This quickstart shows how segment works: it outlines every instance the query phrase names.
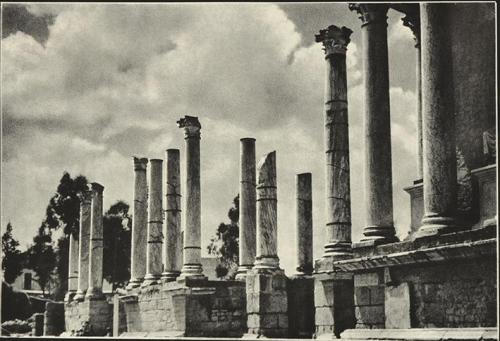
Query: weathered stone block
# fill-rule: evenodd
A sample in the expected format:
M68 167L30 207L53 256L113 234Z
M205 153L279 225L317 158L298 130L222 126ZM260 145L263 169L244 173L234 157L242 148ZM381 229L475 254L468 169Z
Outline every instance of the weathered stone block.
M354 301L356 306L359 306L370 305L370 287L362 286L364 287L355 287L354 290Z
M357 323L374 324L385 324L385 319L384 306L362 306L355 308L355 315Z
M370 292L370 304L373 305L382 305L384 304L385 294L385 287L384 285L380 285L378 286L371 287L369 288Z
M333 325L334 321L334 316L333 307L317 307L315 313L315 321L316 325Z
M387 286L385 289L385 328L392 329L402 329L411 328L411 315L410 292L409 283L402 283L397 286Z
M333 305L333 281L322 281L316 279L314 285L314 303L316 307L329 306Z
M354 277L354 285L355 287L366 286L376 286L382 283L380 274L377 272L373 272L371 273L367 273L355 274Z

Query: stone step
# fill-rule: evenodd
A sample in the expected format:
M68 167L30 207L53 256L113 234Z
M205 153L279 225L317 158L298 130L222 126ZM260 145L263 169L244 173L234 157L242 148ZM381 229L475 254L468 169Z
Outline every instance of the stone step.
M352 341L359 340L401 340L424 341L445 341L458 340L462 341L469 340L498 340L498 332L497 328L480 327L478 328L422 328L400 329L349 329L344 331L341 335L341 339Z

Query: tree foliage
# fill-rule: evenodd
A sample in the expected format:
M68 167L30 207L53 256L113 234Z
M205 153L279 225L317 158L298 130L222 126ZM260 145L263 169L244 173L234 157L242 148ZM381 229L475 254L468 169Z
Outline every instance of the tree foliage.
M238 266L239 254L239 226L238 222L239 218L239 194L233 200L233 205L228 212L229 223L220 223L216 232L216 235L210 240L210 244L208 246L208 253L219 257L219 263L216 269L217 277L222 278L234 278Z
M34 271L37 277L37 281L44 295L53 273L53 271L56 266L56 255L52 243L51 231L43 222L38 230L38 234L33 239L33 244L28 247L27 254L27 266Z
M103 217L104 258L103 271L103 277L109 282L113 284L113 290L120 287L124 287L130 278L131 236L131 232L132 220L129 214L129 205L123 201L118 201L110 207Z
M2 252L3 256L2 261L2 269L4 274L4 278L6 282L10 284L14 282L17 277L21 274L24 264L24 259L23 254L18 248L20 243L15 239L13 237L12 232L13 228L10 222L7 225L5 233L2 236Z

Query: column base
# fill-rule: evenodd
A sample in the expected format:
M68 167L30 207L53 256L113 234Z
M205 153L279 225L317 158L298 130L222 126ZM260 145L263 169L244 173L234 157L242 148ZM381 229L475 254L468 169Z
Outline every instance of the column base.
M92 288L92 287L88 289L86 294L85 297L86 300L100 300L104 298L104 295L101 288Z
M147 274L144 279L144 280L141 285L141 287L144 287L156 284L158 284L161 276L159 275Z
M238 280L245 281L247 276L247 272L253 268L253 266L251 265L240 265L237 270L236 277L235 275L235 280Z
M426 215L422 220L422 225L414 235L412 239L416 239L433 236L449 232L455 227L455 220L451 217L444 217L435 215L433 216Z
M135 288L140 287L141 283L143 282L144 278L132 278L131 280L130 278L128 285L126 287L127 290L130 290Z
M86 291L80 290L78 290L73 298L74 302L75 301L81 302L85 300L85 297Z
M180 271L165 271L167 272L163 272L161 276L161 281L164 282L170 282L175 281L178 276L180 275Z
M336 260L340 260L353 258L352 257L352 243L350 242L336 242L332 243L328 243L324 245L324 253L322 257L331 257Z
M364 237L361 240L361 242L368 241L373 241L377 244L384 244L398 242L399 240L395 235L395 230L394 226L368 226L364 228L363 233Z
M76 294L76 291L74 290L72 290L67 292L64 298L64 302L68 303L69 302L73 300Z
M188 277L191 278L197 278L202 279L207 277L203 275L203 271L202 266L201 264L191 264L189 265L184 265L179 276L177 278L178 281Z
M278 256L259 256L261 257L256 257L256 261L255 261L253 269L279 269L279 260Z

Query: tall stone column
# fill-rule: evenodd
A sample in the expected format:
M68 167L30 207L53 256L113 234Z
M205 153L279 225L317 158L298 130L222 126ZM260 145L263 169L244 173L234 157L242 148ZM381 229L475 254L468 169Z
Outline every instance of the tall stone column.
M313 268L313 241L312 206L312 173L303 173L296 176L296 235L297 257L297 275L311 275Z
M147 202L148 198L147 177L146 172L148 160L147 158L141 158L133 157L134 165L135 178L134 193L134 207L132 233L131 244L131 278L127 287L127 288L131 289L139 286L143 280L146 273L147 237Z
M350 9L358 12L362 21L362 52L364 67L365 107L364 131L365 137L365 190L366 224L363 232L365 241L374 241L378 243L385 243L397 241L393 220L392 172L390 113L388 57L387 36L387 4L349 4Z
M104 187L95 182L91 184L92 191L91 216L91 231L89 253L89 287L86 294L86 299L99 299L103 297L102 289L103 281L103 193Z
M162 273L162 252L163 234L162 228L163 220L162 193L162 168L163 160L159 159L150 159L150 180L149 195L147 240L146 275L143 282L144 286L156 284Z
M186 116L180 119L177 123L179 127L184 129L186 145L186 189L185 220L183 254L183 265L180 276L177 278L182 280L188 277L193 278L204 279L201 261L201 199L200 176L200 151L201 125L197 117L190 116Z
M172 281L176 279L180 273L182 265L182 253L183 255L182 244L181 215L181 194L180 171L180 153L178 149L168 149L166 152L166 206L165 229L164 258L164 271L161 278L166 281Z
M424 217L422 221L422 226L416 234L416 238L442 233L455 226L454 217L456 209L457 187L457 166L455 146L455 124L452 80L451 51L450 37L443 22L447 20L447 11L450 5L446 4L423 3L420 8L422 49L422 84L423 144L423 175Z
M257 185L257 253L254 267L247 272L246 284L247 304L247 324L249 336L288 337L288 313L287 280L283 270L279 268L279 259L277 255L277 209L276 154L274 150L262 158L257 167L258 178Z
M422 153L423 149L422 128L422 93L421 86L422 82L421 77L421 60L420 27L420 15L419 4L408 5L405 17L402 18L403 24L411 29L414 37L416 57L416 83L417 105L417 157L417 179L423 179L423 168Z
M89 247L90 241L91 219L91 208L92 192L89 190L85 190L80 195L80 224L79 243L78 278L78 290L73 300L83 301L89 284Z
M255 260L256 246L256 187L255 142L255 138L244 138L240 140L240 169L239 224L239 267L236 279L245 279L247 271L251 269Z
M331 25L316 36L316 42L321 42L325 51L326 67L325 112L325 133L327 201L326 199L327 217L326 225L327 231L327 240L324 246L324 256L333 257L337 259L343 259L351 257L352 252L351 245L351 220L349 148L346 64L346 52L352 31L348 28Z
M69 237L69 251L68 274L68 291L65 297L65 302L69 302L73 298L76 293L78 289L78 270L79 248L79 242L78 233L72 232Z

